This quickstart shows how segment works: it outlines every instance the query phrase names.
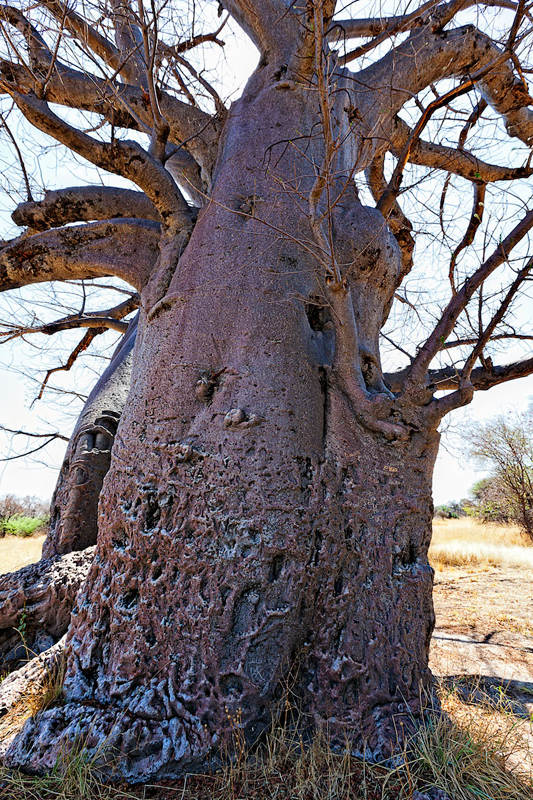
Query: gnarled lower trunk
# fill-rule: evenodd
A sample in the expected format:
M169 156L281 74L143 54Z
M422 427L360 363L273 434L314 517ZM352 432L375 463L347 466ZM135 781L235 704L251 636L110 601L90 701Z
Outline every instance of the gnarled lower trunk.
M216 173L212 199L202 212L176 272L162 298L142 312L135 351L132 388L113 448L112 463L101 494L97 553L79 598L68 638L64 703L30 722L8 750L8 762L39 770L53 766L59 754L75 739L110 762L109 771L135 781L205 766L223 744L231 716L238 717L250 742L269 724L272 701L290 673L303 717L310 725L327 724L334 742L350 736L354 750L377 757L391 753L401 728L419 714L420 690L428 682L427 657L432 624L432 572L427 562L432 507L430 493L437 434L408 401L396 401L381 389L377 337L400 267L399 251L379 212L362 207L351 190L345 190L335 209L335 245L339 261L347 263L361 350L352 354L363 388L354 389L353 378L336 365L344 334L309 246L309 220L287 188L269 170L264 153L270 153L278 176L302 175L299 192L312 190L307 160L322 143L311 140L306 155L287 145L286 120L296 120L294 132L313 129L317 106L313 94L278 84L264 69L232 109Z
M52 500L50 528L39 563L30 565L15 572L0 576L0 667L2 671L9 671L47 649L66 633L78 589L85 578L93 556L97 535L97 512L100 493L104 478L109 468L114 437L129 391L133 348L137 326L135 317L114 353L109 365L96 383L81 413L71 437Z

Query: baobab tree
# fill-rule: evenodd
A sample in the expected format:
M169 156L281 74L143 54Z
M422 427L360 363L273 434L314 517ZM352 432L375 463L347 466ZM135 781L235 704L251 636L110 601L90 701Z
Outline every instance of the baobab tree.
M116 355L74 434L60 481L87 486L59 503L45 561L33 568L50 582L94 535L94 501L87 507L93 532L76 541L75 505L99 493L97 539L61 649L67 659L62 701L27 724L5 750L7 763L42 772L79 738L90 753L110 753L114 772L132 781L205 767L221 747L231 719L238 719L247 742L255 742L268 725L279 687L289 680L305 727L326 726L331 740L374 758L386 756L421 715L420 699L429 682L428 649L433 623L432 572L427 559L432 517L431 480L442 417L471 401L474 392L533 372L533 358L515 348L531 335L516 322L532 266L528 251L533 215L527 190L512 204L512 184L532 174L526 150L533 141L533 117L526 79L530 11L522 0L428 2L353 18L362 8L329 0L277 0L147 4L117 0L67 5L60 0L39 0L26 10L3 6L4 53L1 90L28 123L100 169L127 179L137 188L60 188L18 206L13 219L27 230L0 251L0 288L7 290L33 283L116 276L139 292L140 308L128 390L128 346ZM257 46L258 62L229 108L201 68L199 52L218 47L234 25ZM455 184L474 206L461 234L445 214ZM436 257L415 246L417 233L429 233L432 219L442 226L443 249ZM485 128L502 163L466 146ZM429 170L447 176L440 190L419 182ZM394 372L382 366L391 347L405 359ZM507 212L494 213L495 185L507 203ZM506 345L511 348L496 366L492 358Z

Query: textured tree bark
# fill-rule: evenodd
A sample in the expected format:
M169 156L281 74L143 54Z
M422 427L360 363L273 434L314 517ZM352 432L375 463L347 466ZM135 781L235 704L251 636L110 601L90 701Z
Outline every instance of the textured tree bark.
M51 504L50 531L44 544L42 558L47 559L56 555L84 549L96 543L98 501L104 478L109 468L112 448L117 426L129 392L133 348L137 329L137 316L130 324L128 330L118 346L108 366L92 390L72 433Z
M98 501L104 478L109 468L115 432L129 392L133 348L137 329L136 316L117 348L108 366L95 385L82 411L70 440L51 504L50 530L44 544L41 560L16 572L0 576L0 662L3 670L11 670L52 646L68 629L71 613L79 587L87 575L94 553L97 536ZM18 630L23 623L23 637Z
M391 753L402 723L409 725L419 712L420 685L428 685L427 653L433 621L431 599L432 573L427 561L431 515L431 475L437 444L436 423L427 421L408 398L396 401L381 389L377 336L400 270L399 248L378 211L361 206L352 190L346 188L335 208L335 255L348 270L361 351L353 358L362 388L336 367L333 351L345 334L326 300L322 272L310 244L310 223L288 182L297 174L299 192L310 193L314 182L308 159L320 164L323 138L306 140L306 152L286 144L316 123L316 94L282 82L273 66L254 75L243 97L232 107L214 177L212 199L204 208L163 298L142 311L134 358L132 388L114 445L111 466L101 493L97 553L78 600L68 638L64 703L31 720L6 753L8 763L39 771L53 766L59 753L80 735L89 751L100 753L102 767L133 781L178 774L186 769L206 767L228 735L228 714L239 714L248 741L255 740L270 722L271 702L288 674L296 672L296 693L309 725L327 724L334 741L350 735L354 750L376 758Z
M70 615L79 587L87 575L94 553L94 547L80 552L70 553L64 556L55 555L11 573L0 576L0 662L2 671L13 668L52 646L67 630L70 620Z

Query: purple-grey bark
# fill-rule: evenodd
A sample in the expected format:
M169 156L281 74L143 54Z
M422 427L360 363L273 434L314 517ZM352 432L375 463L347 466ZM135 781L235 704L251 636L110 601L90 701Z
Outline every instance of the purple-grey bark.
M132 354L137 328L137 317L135 317L117 348L107 368L97 382L86 402L70 439L52 500L50 516L50 531L44 544L42 557L46 559L56 555L84 549L96 543L98 501L104 478L109 468L116 429L127 399L130 385Z
M377 755L390 749L395 714L417 714L421 684L428 684L427 651L432 624L430 568L427 561L431 516L431 476L437 437L433 427L419 424L412 403L397 411L413 428L406 442L368 430L332 372L333 325L316 314L317 277L314 259L287 234L272 253L268 228L238 211L254 186L258 212L268 209L269 225L304 236L306 223L291 197L283 196L262 165L264 151L277 145L282 121L297 118L312 127L317 109L300 90L279 88L271 69L263 69L230 114L211 205L201 215L165 297L140 320L132 386L101 498L99 547L68 634L70 654L65 685L66 706L49 711L10 749L10 762L37 768L51 766L80 723L88 732L88 748L108 737L126 778L169 775L206 760L227 726L227 714L239 711L250 742L268 725L270 704L280 683L300 660L298 684L304 714L326 723L339 741L348 727L355 732L354 745ZM364 352L374 349L385 304L399 270L399 250L377 211L361 206L353 192L346 192L335 216L338 257L354 245L352 283ZM302 167L292 151L277 156L279 171ZM94 702L105 705L94 722Z
M279 689L290 679L306 727L326 725L332 741L376 759L392 754L399 734L421 719L420 699L429 682L428 649L433 623L432 572L427 559L432 517L431 480L442 415L471 400L474 389L505 379L486 361L474 371L477 349L437 387L428 369L476 292L533 226L531 211L458 289L407 369L384 383L380 357L380 333L400 284L412 265L411 228L396 200L406 159L478 180L461 151L434 147L397 124L396 115L409 98L443 77L477 80L487 102L503 117L511 134L528 143L533 139L533 122L525 87L493 42L471 26L441 32L454 13L446 4L413 22L410 35L372 65L353 73L327 54L328 25L336 3L226 0L223 4L261 50L262 59L239 99L213 117L153 86L137 52L118 58L132 29L119 25L115 45L84 32L82 37L125 81L103 85L65 68L52 69L45 100L21 65L3 64L13 99L28 121L97 165L136 182L157 210L150 222L127 220L87 225L95 249L59 263L59 276L125 275L143 297L132 363L132 380L100 495L96 555L78 597L67 639L63 702L30 721L5 752L7 763L36 771L48 770L80 735L88 752L112 760L113 774L135 782L207 767L231 734L230 717L238 718L249 743L268 726ZM61 515L47 548L57 553L86 543L80 525L83 491L66 491L79 463L91 483L89 517L111 446L110 407L102 392L87 412L92 438L87 442L81 422L70 448L68 476L54 502ZM67 227L64 233L36 233L22 241L0 250L0 288L47 279L62 242L84 234ZM97 111L135 129L152 128L149 150L135 142L95 140L59 118L45 101ZM352 178L367 168L377 208L361 204ZM188 158L165 170L168 140L182 146L200 169L192 172ZM119 232L140 248L139 261L105 246ZM530 175L529 166L517 172L480 163L485 181ZM399 168L387 186L381 164L387 150L396 153ZM507 298L479 338L481 352L506 311ZM62 205L53 196L38 220L57 219ZM508 378L533 371L529 361L503 367ZM101 219L102 196L92 213L83 194L83 220ZM189 207L179 188L188 185L201 210ZM76 37L77 16L64 13L66 27ZM388 22L365 21L370 36ZM433 395L438 387L450 392L439 400ZM36 43L34 58L47 60Z

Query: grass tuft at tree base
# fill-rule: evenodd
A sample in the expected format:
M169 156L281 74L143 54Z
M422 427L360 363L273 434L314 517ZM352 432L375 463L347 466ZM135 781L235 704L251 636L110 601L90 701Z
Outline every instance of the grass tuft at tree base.
M318 732L310 744L305 745L298 734L278 724L273 725L263 744L252 752L246 750L237 719L232 722L234 757L225 759L219 772L202 775L188 775L179 780L134 787L106 785L100 782L95 765L97 759L88 757L81 743L70 753L66 753L48 777L35 777L4 771L0 773L0 799L5 800L123 800L127 798L161 800L408 800L432 789L440 789L452 800L531 800L533 793L531 755L515 718L488 698L478 706L465 703L458 692L443 685L438 687L443 713L429 713L427 722L411 741L395 768L368 763L345 752L332 752L324 732Z

